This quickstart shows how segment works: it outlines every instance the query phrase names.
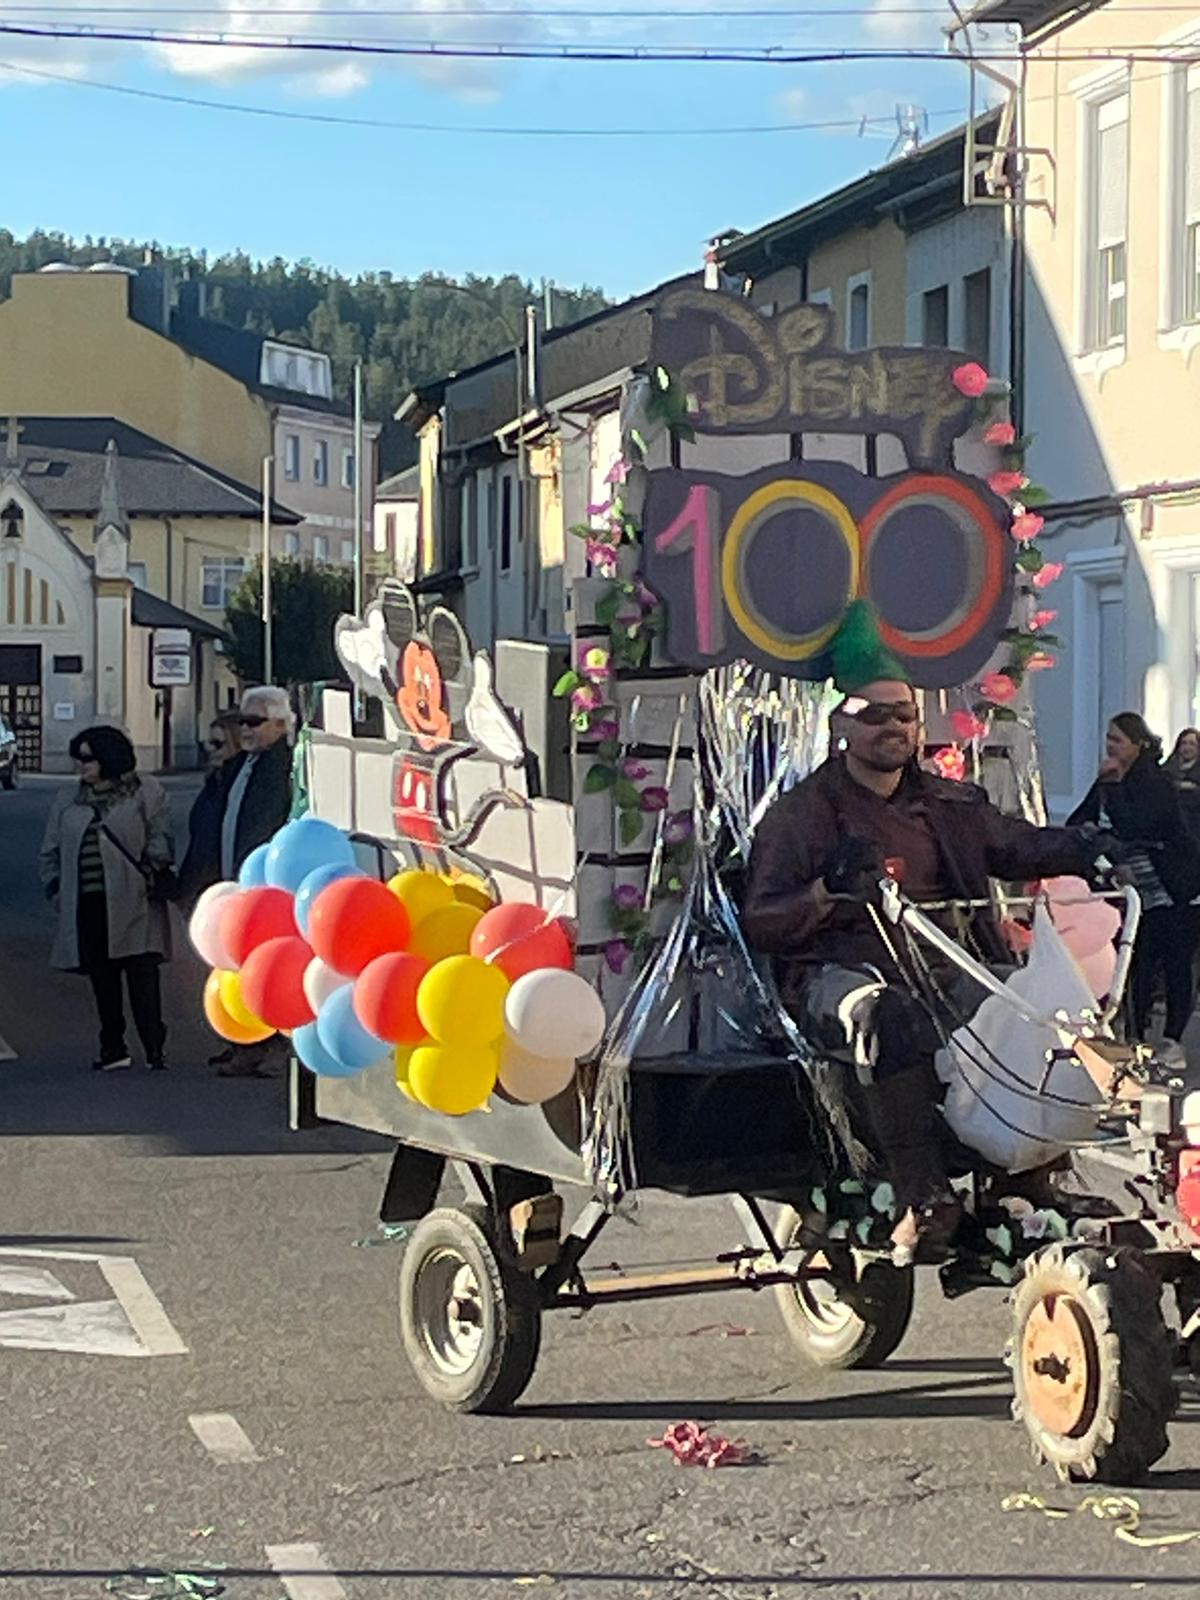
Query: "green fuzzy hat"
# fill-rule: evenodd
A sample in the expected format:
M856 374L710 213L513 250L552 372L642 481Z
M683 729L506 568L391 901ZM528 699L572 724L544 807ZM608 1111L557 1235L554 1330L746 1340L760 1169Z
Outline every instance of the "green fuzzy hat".
M886 646L881 638L874 613L868 601L856 598L847 608L838 630L830 644L829 651L835 685L843 694L854 694L867 684L882 680L912 683L909 672Z

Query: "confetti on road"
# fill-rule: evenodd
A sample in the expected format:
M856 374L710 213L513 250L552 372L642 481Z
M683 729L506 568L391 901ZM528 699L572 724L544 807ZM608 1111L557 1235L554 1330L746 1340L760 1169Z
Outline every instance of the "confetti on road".
M1085 1497L1075 1508L1053 1506L1038 1494L1018 1493L1005 1497L1000 1504L1003 1512L1035 1511L1052 1520L1067 1520L1078 1514L1090 1515L1101 1521L1115 1522L1114 1534L1116 1538L1136 1547L1145 1549L1181 1546L1200 1539L1200 1529L1174 1531L1158 1535L1140 1533L1142 1510L1140 1503L1135 1497L1124 1495L1093 1495Z
M718 1467L750 1464L756 1458L745 1441L733 1441L717 1433L705 1429L695 1422L687 1421L668 1426L661 1437L647 1440L649 1447L668 1449L673 1455L678 1466L690 1465L713 1469Z

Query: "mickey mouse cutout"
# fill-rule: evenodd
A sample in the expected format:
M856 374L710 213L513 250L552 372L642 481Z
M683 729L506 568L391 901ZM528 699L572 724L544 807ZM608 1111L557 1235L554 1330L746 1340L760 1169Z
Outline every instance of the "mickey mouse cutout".
M504 767L524 765L526 750L515 725L494 694L490 661L484 651L477 651L471 664L469 645L459 620L445 607L434 607L422 630L415 598L406 586L386 579L362 620L341 616L335 627L335 648L354 685L381 700L403 751L393 781L393 812L398 835L417 845L451 847L468 842L482 821L478 804L467 824L452 833L446 812L443 780L451 762L481 753ZM489 803L526 804L524 798L502 789L482 798Z

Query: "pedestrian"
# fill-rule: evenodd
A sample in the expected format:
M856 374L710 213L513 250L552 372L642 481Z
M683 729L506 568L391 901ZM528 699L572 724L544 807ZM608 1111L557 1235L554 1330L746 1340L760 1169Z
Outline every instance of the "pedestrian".
M1182 1039L1192 1012L1194 993L1192 970L1194 931L1191 902L1200 892L1200 851L1187 826L1174 782L1162 762L1162 745L1138 713L1124 712L1111 719L1106 736L1106 751L1096 781L1068 822L1096 824L1111 831L1127 848L1127 859L1141 903L1142 915L1130 976L1130 1016L1135 1036L1147 1039L1156 981L1161 972L1166 992L1165 1046L1159 1057L1170 1066L1185 1063Z
M1166 770L1174 783L1179 797L1182 812L1190 833L1200 844L1200 729L1186 728L1179 734L1172 752L1166 763Z
M225 766L241 752L239 712L229 711L218 714L209 726L207 743L208 761L204 784L190 811L188 823L188 843L180 873L180 898L185 908L191 908L203 890L220 880L220 837L225 798L223 778Z
M248 854L266 842L287 822L291 808L292 741L296 720L286 690L275 686L257 686L245 691L238 719L242 751L222 768L222 807L218 845L221 880L235 879ZM233 1047L214 1060L220 1077L275 1076L277 1044L274 1037L261 1044Z
M174 850L168 796L155 777L137 774L134 748L124 733L113 727L96 726L74 736L69 752L79 765L79 782L57 796L48 822L39 859L40 880L59 915L50 959L54 968L86 974L91 984L99 1020L99 1051L92 1067L103 1072L129 1068L122 981L127 989L132 1018L150 1070L163 1069L165 1041L159 967L171 949L168 904Z

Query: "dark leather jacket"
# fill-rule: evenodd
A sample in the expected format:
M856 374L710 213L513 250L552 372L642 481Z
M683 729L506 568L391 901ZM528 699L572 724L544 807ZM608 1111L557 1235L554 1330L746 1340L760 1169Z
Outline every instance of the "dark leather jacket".
M1184 817L1177 788L1166 768L1148 750L1142 753L1119 782L1096 782L1068 820L1073 824L1097 821L1103 809L1118 840L1143 847L1163 886L1176 904L1186 904L1200 894L1200 851Z
M830 908L813 900L813 889L840 838L850 835L869 839L863 823L878 800L853 781L840 758L832 758L775 803L762 820L755 838L741 919L751 947L778 958L784 999L792 999L812 964L883 965L885 953L877 932L862 905L839 902ZM1077 829L1041 828L1001 813L978 786L944 780L913 767L905 774L906 803L924 808L936 843L947 895L957 899L984 899L992 879L1020 883L1063 874L1088 874L1096 849ZM1003 959L998 933L988 925L989 957Z

